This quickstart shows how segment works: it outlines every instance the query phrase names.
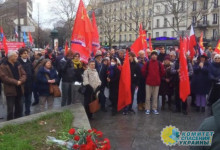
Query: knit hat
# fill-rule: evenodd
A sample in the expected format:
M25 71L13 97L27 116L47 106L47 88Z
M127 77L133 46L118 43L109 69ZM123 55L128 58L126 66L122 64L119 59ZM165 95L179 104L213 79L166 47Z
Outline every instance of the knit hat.
M157 51L155 50L154 49L151 53L151 57L153 55L158 55Z
M9 58L15 54L17 54L17 51L11 50L9 51L8 52L7 57Z
M208 58L208 57L206 53L204 53L200 56L206 59Z

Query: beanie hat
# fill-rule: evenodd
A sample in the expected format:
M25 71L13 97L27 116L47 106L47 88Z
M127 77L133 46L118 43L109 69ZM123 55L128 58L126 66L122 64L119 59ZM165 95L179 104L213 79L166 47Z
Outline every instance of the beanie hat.
M155 50L154 49L151 53L151 57L153 55L158 55L157 51Z

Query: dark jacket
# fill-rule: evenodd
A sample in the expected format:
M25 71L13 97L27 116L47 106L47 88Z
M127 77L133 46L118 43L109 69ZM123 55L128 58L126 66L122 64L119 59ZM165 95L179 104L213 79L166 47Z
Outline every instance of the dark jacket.
M137 86L138 86L140 79L141 75L141 71L139 66L138 63L137 64L134 60L133 62L130 62L131 76L131 84Z
M75 72L72 61L71 59L68 59L64 57L60 60L59 66L57 68L59 75L60 78L62 78L62 82L69 82L71 83L75 81Z
M84 70L82 66L83 66L82 62L79 63L81 63L81 67L78 63L78 65L76 65L78 67L75 67L75 66L74 64L75 73L75 81L80 82L80 83L83 82L83 77L82 76L84 72Z
M159 60L152 60L152 58L149 62L145 63L144 67L142 69L142 75L145 76L146 80L146 84L150 86L160 86L161 80L161 79L164 75L165 73L164 66L159 62L157 61Z
M200 126L198 130L199 131L214 131L214 133L211 146L206 146L202 147L198 146L191 147L190 150L220 150L220 99L212 105L213 115L214 116L205 119Z
M46 73L52 81L54 78L56 82L55 84L58 84L59 80L58 76L55 69L54 68L50 69L49 73L44 67L41 67L38 72L37 75L37 81L39 88L38 87L39 95L42 96L50 96L49 87L48 78L47 80Z
M103 64L102 65L99 72L98 71L99 77L102 83L101 86L102 89L106 87L107 85L107 76L108 66Z
M120 75L120 71L117 66L110 66L108 70L109 71L109 75L107 76L111 79L110 80L109 84L110 94L112 93L113 95L115 92L115 95L118 94L119 86Z
M164 54L160 53L158 56L158 61L163 62L167 54L165 52Z
M16 63L13 65L17 66L18 70L19 78L19 82L20 80L22 84L21 86L17 86L17 84L18 80L14 78L13 74L8 64L8 61L5 61L0 67L0 77L4 85L4 90L5 96L18 96L18 92L17 94L18 89L21 90L22 93L20 94L24 94L24 84L26 80L26 74L23 68L19 63Z
M204 66L202 69L199 65L199 63L196 63L193 67L194 73L192 77L191 84L191 89L192 93L196 94L200 94L205 95L209 93L211 86L209 78L209 74L208 67L209 69L209 64L207 61L204 65Z
M218 82L220 79L220 63L216 63L214 62L210 64L209 69L209 77L212 81L214 83Z
M34 72L33 69L31 61L28 59L27 62L25 62L20 58L18 58L18 62L22 65L23 68L26 73L26 81L24 85L24 89L25 93L29 94L32 93L33 81Z

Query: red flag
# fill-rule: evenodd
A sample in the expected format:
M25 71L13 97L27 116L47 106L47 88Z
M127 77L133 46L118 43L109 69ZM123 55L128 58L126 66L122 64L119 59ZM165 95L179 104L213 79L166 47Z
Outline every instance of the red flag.
M180 73L179 71L180 75L180 79L179 83L180 81L179 88L179 94L182 101L185 102L190 93L190 83L189 79L188 68L187 61L185 53L187 46L187 41L185 38L182 42L182 38L180 38L180 54L179 59Z
M220 40L219 40L217 45L215 49L215 52L219 54L220 54Z
M146 51L147 47L146 35L146 31L142 29L142 24L140 24L139 32L139 36L133 44L132 43L131 49L136 55L137 56L139 51L142 50Z
M6 56L8 53L7 39L6 38L3 31L2 26L1 29L1 34L3 47L5 51Z
M89 57L92 50L92 36L93 28L89 18L83 2L84 1L80 0L79 5L77 12L75 21L72 34L71 43L71 49L75 52L76 52L80 53L82 61L88 62Z
M151 38L151 36L149 36L149 48L152 52L153 50Z
M195 52L194 48L197 44L195 35L194 30L192 24L191 26L190 36L189 45L189 49L191 58L192 60L195 54Z
M127 50L124 63L122 67L121 72L119 84L119 88L118 101L118 111L119 111L128 105L131 104L131 97L132 99L131 92L131 77L130 64L129 59L128 52Z
M94 55L95 55L97 51L100 47L99 34L96 22L95 14L93 11L92 16L92 23L93 27L92 42L92 50Z
M33 41L32 36L30 32L28 32L29 40L30 44L33 45Z
M201 34L199 44L200 48L204 51L205 49L203 43L203 32L201 32Z
M68 52L68 48L69 50L68 46L68 42L66 40L65 47L65 57Z

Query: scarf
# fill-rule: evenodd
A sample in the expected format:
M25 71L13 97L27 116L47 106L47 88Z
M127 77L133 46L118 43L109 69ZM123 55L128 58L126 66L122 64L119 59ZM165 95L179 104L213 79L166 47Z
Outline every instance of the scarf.
M74 68L75 69L77 69L82 68L82 64L80 60L73 60Z

